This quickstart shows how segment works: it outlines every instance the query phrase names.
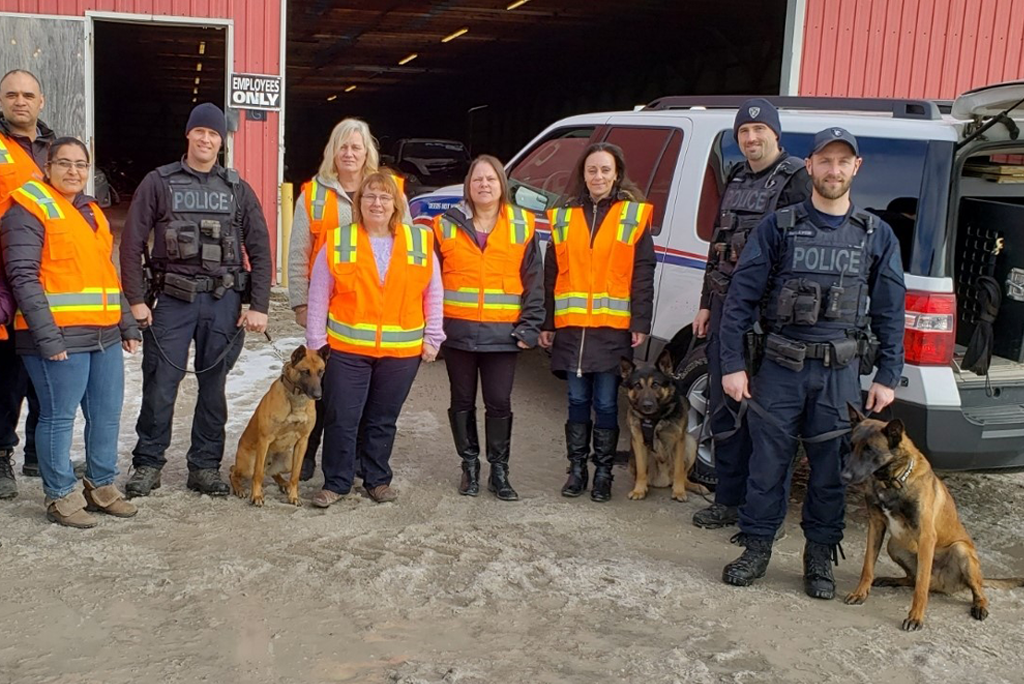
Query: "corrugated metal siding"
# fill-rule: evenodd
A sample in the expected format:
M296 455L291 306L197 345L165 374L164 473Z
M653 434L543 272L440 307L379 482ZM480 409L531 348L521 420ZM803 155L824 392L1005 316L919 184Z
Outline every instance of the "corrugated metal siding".
M233 43L234 47L233 68L235 72L280 74L280 0L0 0L0 11L59 15L82 16L87 11L97 11L189 17L225 18L234 20ZM276 238L279 197L277 184L278 172L278 113L270 113L266 122L250 122L241 117L238 130L234 135L234 163L243 177L257 192L266 214L276 261Z
M803 95L866 97L902 97L951 99L970 88L1024 77L1024 0L807 0L806 17L799 92Z

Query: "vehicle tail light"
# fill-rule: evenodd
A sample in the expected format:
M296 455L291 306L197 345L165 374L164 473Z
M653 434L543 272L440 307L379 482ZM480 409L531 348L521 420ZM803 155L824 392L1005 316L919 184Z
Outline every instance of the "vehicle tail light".
M916 291L907 291L905 303L905 363L923 366L933 366L948 365L952 360L955 342L956 302L955 295Z

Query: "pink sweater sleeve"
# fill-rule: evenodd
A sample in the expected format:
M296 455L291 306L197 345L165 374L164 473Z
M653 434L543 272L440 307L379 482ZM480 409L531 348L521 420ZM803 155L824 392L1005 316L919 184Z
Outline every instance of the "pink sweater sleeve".
M424 296L424 308L425 322L424 341L438 350L446 338L443 328L443 285L440 268L439 261L435 256L433 263L433 272L432 277Z
M327 334L326 329L329 304L331 292L333 286L332 277L326 261L326 250L322 247L315 260L309 283L306 337L306 344L308 348L316 350L327 344Z

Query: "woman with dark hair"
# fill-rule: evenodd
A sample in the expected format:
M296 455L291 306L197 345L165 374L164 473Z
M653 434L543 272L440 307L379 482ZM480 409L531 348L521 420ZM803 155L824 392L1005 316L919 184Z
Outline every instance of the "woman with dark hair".
M551 350L552 372L568 381L568 419L565 429L569 466L563 496L579 497L588 485L587 461L593 435L593 459L595 467L591 499L600 503L611 497L612 467L619 436L617 396L620 358L633 356L632 349L642 344L650 331L653 312L654 274L656 263L650 227L654 207L644 202L638 187L628 179L621 149L609 143L594 143L585 150L576 167L566 203L547 212L552 233L545 261L545 295L546 317L539 344Z
M402 221L406 204L392 175L378 172L364 176L353 199L353 222L330 229L315 260L310 281L306 335L308 348L318 349L329 343L331 352L324 377L324 487L311 500L316 507L327 508L349 493L359 464L366 494L378 504L397 500L397 493L391 488L392 472L389 464L395 438L397 420L422 361L433 362L444 339L442 320L442 285L434 248L432 230Z
M511 394L518 352L536 346L544 316L542 266L536 243L534 215L509 202L508 181L499 159L483 154L471 163L465 180L464 201L434 219L434 231L441 263L444 294L445 357L451 392L449 418L455 445L462 462L461 495L476 496L479 491L480 450L476 417L477 383L482 386L485 409L485 433L486 457L490 465L488 489L501 500L516 501L519 497L507 478L512 425Z
M91 162L85 145L75 138L58 138L50 146L45 182L31 180L12 193L13 204L0 221L0 235L5 269L19 309L14 321L15 341L41 402L36 441L48 520L80 529L95 526L98 521L86 511L101 511L117 517L134 517L138 508L125 500L116 486L119 429L124 387L122 348L133 354L142 339L126 300L121 295L120 280L111 259L113 243L108 221L94 199L83 193ZM86 469L83 494L78 489L70 458L75 417L80 405L85 418Z

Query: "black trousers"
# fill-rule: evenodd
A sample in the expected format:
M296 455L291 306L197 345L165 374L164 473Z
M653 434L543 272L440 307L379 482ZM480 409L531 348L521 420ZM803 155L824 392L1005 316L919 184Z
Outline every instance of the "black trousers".
M174 410L179 384L186 373L173 367L168 361L182 368L186 367L190 346L195 342L195 369L202 370L210 367L220 354L230 347L224 359L211 369L198 375L198 394L191 431L191 444L187 456L189 470L219 468L223 456L227 413L225 385L227 375L238 359L244 343L244 335L236 325L241 311L240 293L230 291L218 300L209 293L201 293L190 303L165 295L161 297L153 311L153 325L144 333L143 354L143 393L141 410L136 426L138 440L133 452L133 465L162 468L166 461L165 453L171 441Z
M29 409L26 424L26 430L24 446L25 461L29 463L37 462L35 446L35 432L39 417L39 402L21 358L15 352L14 334L12 330L9 340L0 341L0 408L0 450L14 449L19 443L17 431L22 404L27 398Z
M450 383L451 400L450 407L452 411L475 411L478 385L482 388L483 398L487 418L504 418L511 415L511 394L519 352L473 352L444 347L444 356Z
M346 494L350 491L357 464L361 466L365 487L371 488L390 483L393 475L389 463L397 430L397 420L418 371L421 358L378 358L332 351L324 378L325 427L323 456L324 488L339 494Z

